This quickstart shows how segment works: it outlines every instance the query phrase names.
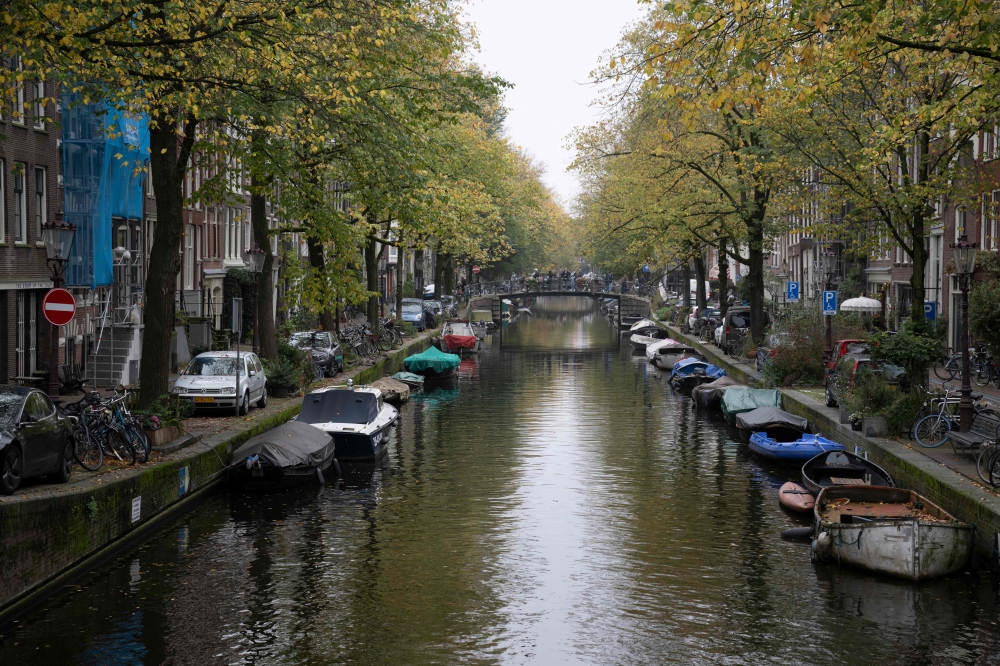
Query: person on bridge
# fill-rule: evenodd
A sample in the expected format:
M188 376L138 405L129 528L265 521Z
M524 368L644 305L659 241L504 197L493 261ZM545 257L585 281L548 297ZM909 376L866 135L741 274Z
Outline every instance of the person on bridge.
M613 282L613 274L609 271L604 275L605 289L606 293L611 291L611 286Z

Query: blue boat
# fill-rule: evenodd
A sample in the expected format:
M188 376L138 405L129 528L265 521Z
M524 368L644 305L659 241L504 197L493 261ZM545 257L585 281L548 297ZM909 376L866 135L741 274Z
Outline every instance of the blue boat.
M710 382L725 375L725 370L714 365L704 360L692 357L688 357L675 362L669 380L676 387L689 389L701 384Z
M846 450L843 445L816 434L801 434L798 439L791 441L778 441L769 436L766 432L754 432L750 437L749 446L752 451L766 457L783 462L799 462L806 461L824 452Z

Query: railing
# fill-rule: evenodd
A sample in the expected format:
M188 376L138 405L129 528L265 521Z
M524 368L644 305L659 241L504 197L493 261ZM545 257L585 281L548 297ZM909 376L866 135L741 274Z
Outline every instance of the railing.
M602 294L617 295L628 294L649 297L655 287L654 283L633 281L607 281L601 278L588 279L584 278L564 278L557 276L550 279L546 276L538 278L519 278L511 280L475 283L466 285L464 295L460 287L456 296L467 298L496 294L530 293L577 292L584 294Z

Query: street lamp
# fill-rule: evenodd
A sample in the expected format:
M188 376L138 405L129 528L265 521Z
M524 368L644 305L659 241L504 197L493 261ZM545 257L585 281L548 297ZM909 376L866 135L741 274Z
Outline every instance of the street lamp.
M259 294L259 277L263 269L265 261L266 253L255 244L247 253L251 268L254 275L254 317L253 340L253 352L258 354L259 336L258 302Z
M787 259L783 259L780 268L780 272L777 276L782 285L782 304L787 306L787 287L789 275L788 272L788 264Z
M65 222L62 212L57 212L53 223L42 224L42 239L45 247L47 264L53 275L53 288L60 288L63 284L62 274L69 259L71 249L76 231L76 226ZM58 359L59 353L59 327L52 325L48 396L55 401L59 399Z
M820 266L825 278L825 285L824 289L828 291L832 290L832 284L836 271L836 266L837 256L835 252L828 248L820 253ZM826 383L826 377L829 373L833 353L832 330L832 317L828 315L825 319L826 336L824 354L825 358L826 370L824 378L824 386Z
M969 243L966 235L961 235L957 244L950 244L959 280L959 288L962 294L962 304L960 334L960 342L962 350L962 374L961 397L959 405L960 419L960 432L965 433L969 431L972 424L974 407L971 396L969 344L968 297L975 268L975 260L979 245L975 242Z

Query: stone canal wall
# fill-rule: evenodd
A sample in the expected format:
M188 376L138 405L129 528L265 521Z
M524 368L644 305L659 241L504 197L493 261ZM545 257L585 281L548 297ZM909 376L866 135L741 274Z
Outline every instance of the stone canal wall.
M231 419L236 425L148 464L88 476L85 480L63 485L32 487L0 502L0 620L1 624L75 577L151 533L159 524L192 506L194 500L222 479L232 451L249 438L294 418L300 410L301 399L273 400L266 410L253 410L247 418ZM428 348L436 331L429 331L372 366L350 371L331 381L339 384L349 378L362 385L402 369L404 357Z
M783 406L786 411L807 418L812 426L823 435L846 446L850 450L867 454L868 458L890 473L898 486L912 489L936 503L960 520L975 525L981 537L977 541L981 553L996 557L995 547L1000 539L1000 499L990 489L914 449L918 445L914 442L866 436L839 422L839 410L827 407L817 400L797 390L782 387ZM703 344L695 338L681 334L677 328L670 327L671 337L685 341L701 351L711 363L726 369L727 376L749 385L762 385L750 367L727 358L718 350Z

